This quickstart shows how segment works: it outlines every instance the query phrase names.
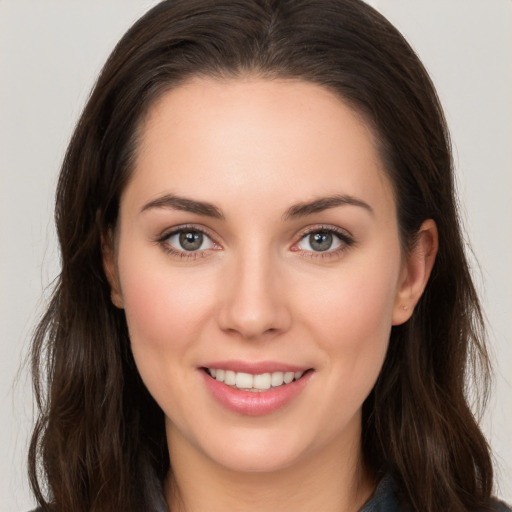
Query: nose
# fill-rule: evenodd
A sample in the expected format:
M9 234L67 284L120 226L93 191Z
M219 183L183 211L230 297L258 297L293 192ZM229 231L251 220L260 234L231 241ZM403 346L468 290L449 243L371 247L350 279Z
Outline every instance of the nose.
M250 255L239 257L231 268L232 272L228 272L225 279L221 285L222 289L218 320L219 327L225 332L236 333L246 339L257 339L265 335L282 333L289 329L291 322L291 313L287 299L287 292L283 277L272 257L264 252L257 253L253 250Z

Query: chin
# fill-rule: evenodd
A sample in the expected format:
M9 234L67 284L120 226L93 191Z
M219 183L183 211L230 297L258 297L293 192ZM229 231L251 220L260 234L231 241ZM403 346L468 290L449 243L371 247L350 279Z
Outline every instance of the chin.
M213 462L230 471L242 473L271 473L287 469L307 459L309 454L315 451L314 447L304 439L298 439L294 436L287 433L279 432L250 431L242 430L242 431L228 435L222 440L212 438L208 445L203 445L202 450Z
M238 449L230 453L224 453L215 460L216 463L229 471L240 473L256 473L260 474L267 473L272 473L284 470L294 465L300 458L295 455L291 454L280 453L276 451L265 452L257 449L253 450Z

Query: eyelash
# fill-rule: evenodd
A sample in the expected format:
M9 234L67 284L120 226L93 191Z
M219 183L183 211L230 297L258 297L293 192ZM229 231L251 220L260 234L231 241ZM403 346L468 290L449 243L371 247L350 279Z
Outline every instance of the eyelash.
M298 241L293 244L296 246L312 234L317 233L325 233L333 235L341 242L340 246L334 249L329 249L325 251L314 251L304 250L299 248L295 249L292 248L293 251L300 252L305 257L312 259L319 259L323 260L337 258L341 257L345 251L355 244L354 238L348 233L346 231L331 225L317 225L302 232Z
M300 234L299 239L293 245L291 251L300 253L305 257L312 259L323 259L338 258L349 248L354 245L355 242L352 236L345 231L330 225L317 225L304 231ZM192 225L182 225L167 231L156 240L165 252L174 257L184 260L194 260L209 256L211 250L219 250L220 245L215 242L213 236L205 228ZM209 238L215 247L207 249L192 251L180 250L175 248L169 243L169 239L173 236L187 231L200 233ZM298 248L294 248L309 236L315 233L325 233L334 235L342 244L338 247L332 250L318 251L306 250Z
M162 249L168 254L179 259L186 260L193 260L208 256L210 250L218 250L217 248L213 249L208 249L193 251L188 251L176 249L168 242L171 237L178 234L186 232L193 232L200 233L210 239L215 246L220 247L213 239L213 236L205 228L192 225L183 225L172 229L172 230L166 232L155 241L162 247Z

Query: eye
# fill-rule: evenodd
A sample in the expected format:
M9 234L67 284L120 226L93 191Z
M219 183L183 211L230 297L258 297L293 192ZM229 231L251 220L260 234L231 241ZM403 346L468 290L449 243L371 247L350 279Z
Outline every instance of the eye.
M351 245L353 241L348 236L332 229L326 229L322 228L311 231L303 235L297 245L297 248L302 251L315 252L319 253L324 252L335 252Z
M182 228L171 233L161 240L163 242L167 245L169 249L173 249L180 252L193 252L202 251L214 248L216 248L216 245L209 236L200 230L189 228Z

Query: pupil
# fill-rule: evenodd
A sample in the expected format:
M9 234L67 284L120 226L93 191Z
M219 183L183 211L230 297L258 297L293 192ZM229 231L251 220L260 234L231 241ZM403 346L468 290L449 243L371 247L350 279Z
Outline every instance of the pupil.
M202 233L189 231L190 232L182 232L179 238L180 244L183 249L187 251L192 251L197 250L201 247L203 239Z
M332 234L327 232L317 232L317 233L310 235L310 244L313 249L317 251L326 251L331 247L332 243Z

